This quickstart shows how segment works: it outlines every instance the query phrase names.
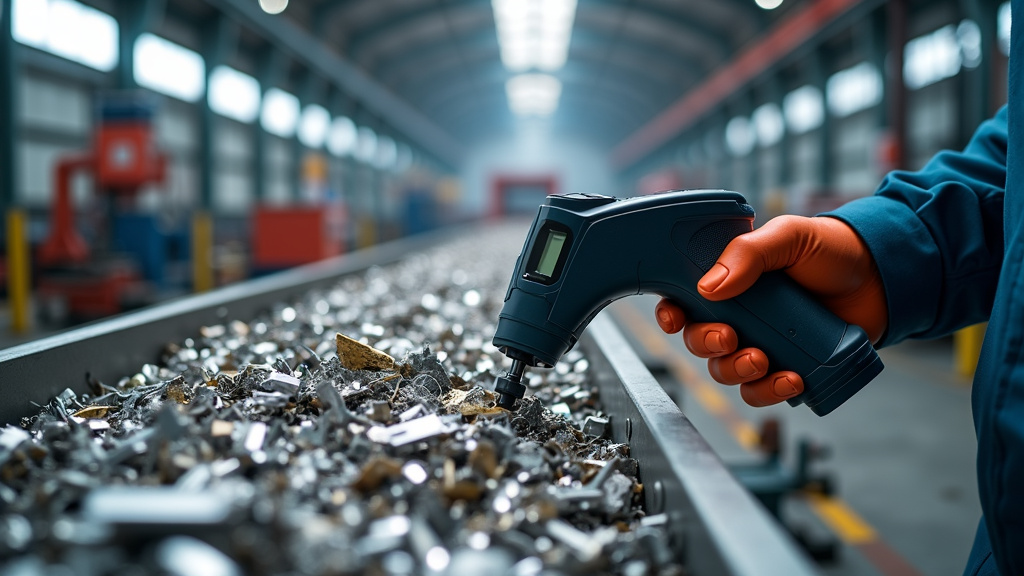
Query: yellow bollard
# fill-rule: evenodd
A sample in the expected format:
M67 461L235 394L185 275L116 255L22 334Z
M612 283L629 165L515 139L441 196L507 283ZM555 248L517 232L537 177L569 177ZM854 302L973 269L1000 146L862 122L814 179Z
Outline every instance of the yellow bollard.
M25 334L30 328L30 281L29 250L26 226L26 215L22 210L12 209L7 213L7 279L12 331L19 334Z
M198 211L194 214L192 229L193 288L196 293L212 290L215 286L213 260L213 223L210 214L204 211Z
M361 249L368 248L377 243L379 237L377 233L376 227L374 219L364 217L357 220L357 234L356 238L357 248Z
M955 368L958 375L968 379L973 377L978 362L987 324L982 323L966 327L954 333L954 350Z

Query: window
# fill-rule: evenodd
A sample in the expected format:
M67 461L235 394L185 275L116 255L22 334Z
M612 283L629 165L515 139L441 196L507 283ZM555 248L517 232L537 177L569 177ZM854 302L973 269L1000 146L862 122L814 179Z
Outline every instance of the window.
M14 0L12 21L14 38L20 43L37 48L102 71L112 71L118 63L118 40L119 30L116 20L108 14L71 0Z
M356 147L358 135L356 126L352 120L343 116L335 118L331 125L327 141L328 150L333 154L340 157L353 154Z
M959 72L962 61L961 49L956 28L952 25L947 25L931 33L914 39L908 42L904 49L904 63L903 76L906 86L913 90L925 87L946 78L954 76ZM975 58L980 59L980 33L974 25L976 41L974 45ZM965 28L966 35L970 37L970 32Z
M265 93L260 118L261 125L269 133L285 138L290 138L295 135L300 113L300 106L298 100L294 95L276 88L271 88Z
M386 170L392 169L395 165L397 157L397 148L394 140L387 136L379 136L378 141L375 165L378 168Z
M810 85L806 85L789 93L783 100L783 113L787 127L793 134L801 134L819 127L824 119L824 108L822 95L819 89Z
M301 143L307 147L315 149L321 148L324 144L331 125L331 118L329 112L320 105L312 104L304 108L298 128L298 137Z
M208 91L208 99L210 107L214 112L245 123L252 123L260 114L261 95L260 86L257 80L252 77L227 66L219 66L211 73Z
M844 117L879 104L882 98L882 81L881 74L875 66L866 61L850 68L836 73L827 81L826 92L828 107L831 113L839 117Z
M1005 2L998 8L997 23L997 30L998 42L1000 49L1004 55L1009 55L1010 48L1011 26L1011 2Z
M359 127L357 131L357 142L355 152L355 157L362 162L371 163L375 159L377 148L377 135L373 130L367 127Z
M752 116L752 120L758 143L761 147L767 147L776 144L781 140L785 130L783 118L778 106L773 103L766 103L755 110Z
M134 79L141 86L189 102L198 102L203 95L205 90L205 63L198 53L149 33L143 33L137 40L134 47Z
M751 152L756 142L756 137L752 123L745 117L739 116L733 118L727 123L725 133L725 140L727 148L731 154L738 157L745 156Z

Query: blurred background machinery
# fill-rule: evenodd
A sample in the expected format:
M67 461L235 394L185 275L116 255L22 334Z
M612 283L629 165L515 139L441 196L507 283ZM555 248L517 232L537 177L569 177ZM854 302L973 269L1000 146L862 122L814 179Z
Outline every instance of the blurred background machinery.
M158 299L211 288L458 223L530 213L548 192L586 192L624 196L674 188L708 187L740 190L755 206L760 220L782 213L813 214L870 193L887 170L919 167L937 150L962 147L975 127L1005 102L1010 23L1010 3L997 0L155 0L0 0L0 211L4 212L0 274L7 343ZM904 568L937 575L965 554L977 512L967 378L973 371L984 327L971 327L942 343L902 345L885 354L894 389L928 405L878 423L887 408L865 399L825 422L781 411L788 430L824 439L833 451L838 490L854 507L819 509L857 554L842 554L845 569L864 574L893 563L868 561L881 541L890 541ZM706 383L706 379L643 321L650 311L630 305L615 311L648 356L659 363L690 414L725 456L749 457L759 417ZM124 129L130 131L131 153L107 137ZM943 414L947 424L940 432L923 414ZM872 492L881 485L904 487L886 498ZM106 170L124 164L128 181Z

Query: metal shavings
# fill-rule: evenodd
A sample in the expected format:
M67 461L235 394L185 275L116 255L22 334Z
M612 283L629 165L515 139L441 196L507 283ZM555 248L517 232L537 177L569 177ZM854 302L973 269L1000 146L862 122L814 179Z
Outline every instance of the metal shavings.
M530 373L529 394L514 414L496 407L489 385L507 360L489 343L522 230L514 229L504 238L456 242L385 268L374 267L244 321L233 319L200 329L194 337L165 347L161 363L147 364L110 386L92 382L89 396L66 390L18 428L0 428L0 570L21 568L32 573L183 573L200 564L219 574L257 573L270 575L399 574L680 574L662 523L650 523L640 508L642 488L627 446L610 441L610 427L581 351L570 351L554 370Z

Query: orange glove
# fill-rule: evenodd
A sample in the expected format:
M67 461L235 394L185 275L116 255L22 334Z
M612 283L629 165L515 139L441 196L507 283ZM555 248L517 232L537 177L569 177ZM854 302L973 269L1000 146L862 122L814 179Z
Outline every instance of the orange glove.
M887 302L878 269L866 245L854 230L842 221L828 217L782 216L769 221L761 228L733 239L697 286L699 293L708 300L719 301L737 296L753 285L763 272L782 269L840 318L863 328L873 343L877 343L884 333L888 322ZM741 397L752 406L773 405L803 392L803 380L790 370L769 374L770 361L762 350L751 348L738 349L738 338L733 328L723 323L702 323L686 324L684 312L669 300L663 298L655 308L658 325L669 334L683 330L684 343L693 354L708 359L708 371L716 381L730 385L740 384Z

